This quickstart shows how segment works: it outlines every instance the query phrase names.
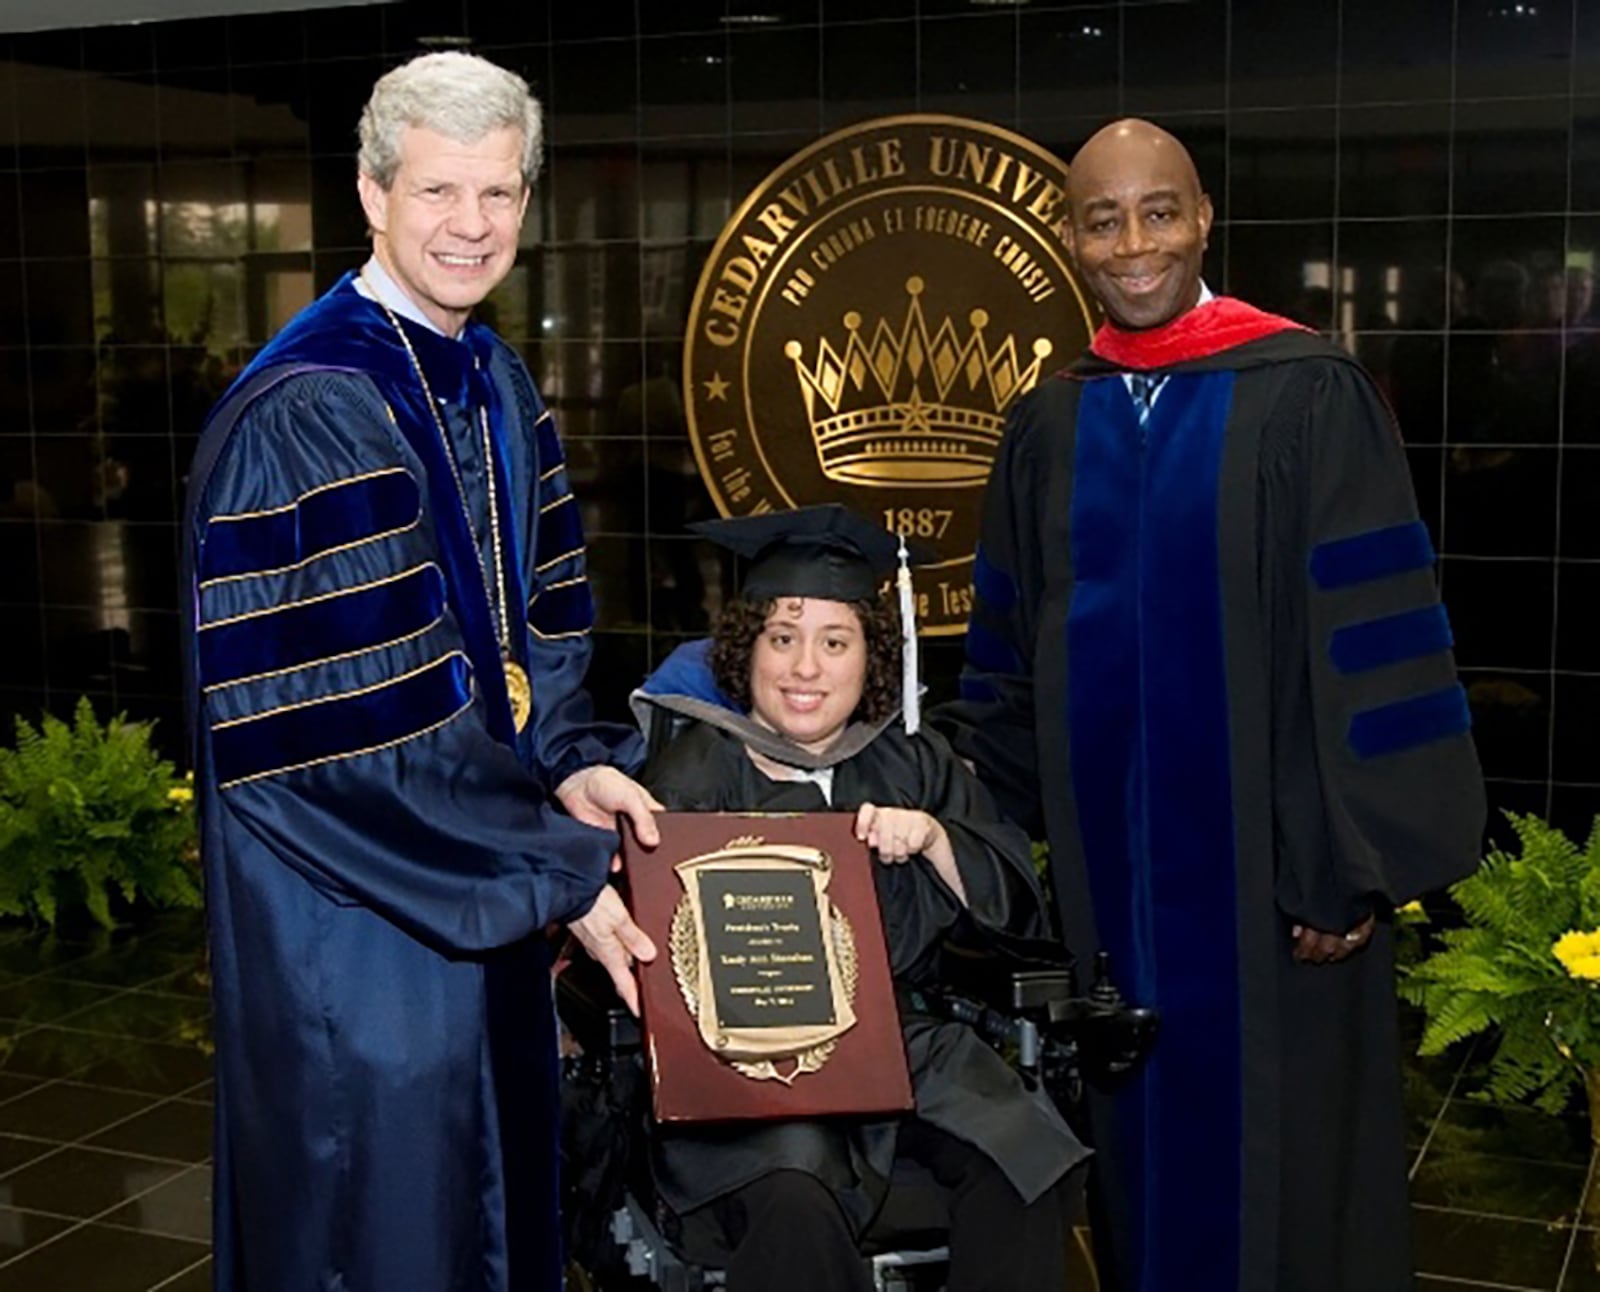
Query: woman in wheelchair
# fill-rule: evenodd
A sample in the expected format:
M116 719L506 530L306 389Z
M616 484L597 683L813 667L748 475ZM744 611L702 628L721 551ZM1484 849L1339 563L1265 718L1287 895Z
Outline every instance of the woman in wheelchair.
M925 729L909 736L900 715L901 641L898 611L878 587L895 566L896 538L838 506L700 525L701 532L752 561L741 594L724 608L710 641L679 649L635 696L636 712L657 738L643 781L670 810L854 811L857 833L876 853L875 875L916 1097L916 1113L899 1121L770 1123L684 1130L655 1127L652 1161L658 1192L699 1246L726 1266L729 1292L865 1292L873 1286L859 1251L883 1205L896 1160L917 1162L948 1196L949 1292L1065 1288L1069 1232L1067 1175L1087 1154L1046 1095L1030 1088L969 1026L919 1013L917 990L934 986L945 939L1042 935L1047 921L1026 836L1000 819L988 795L939 735Z

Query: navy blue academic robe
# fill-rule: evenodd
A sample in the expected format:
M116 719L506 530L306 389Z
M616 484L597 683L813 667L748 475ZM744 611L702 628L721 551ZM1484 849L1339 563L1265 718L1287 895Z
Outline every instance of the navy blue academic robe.
M485 327L471 323L459 341L402 323L427 375L450 441L447 451L393 325L346 279L286 327L213 412L192 469L184 543L190 612L186 638L214 985L216 1056L215 1282L229 1292L511 1292L551 1292L560 1286L556 1177L557 1054L544 926L583 913L604 883L616 838L563 815L552 791L571 770L601 761L633 768L643 756L636 736L594 724L583 685L592 616L579 519L553 425L519 359ZM509 642L532 676L533 719L515 732L486 584L495 573L483 436L493 441Z
M1426 530L1418 518L1403 449L1388 411L1363 370L1335 346L1234 301L1218 300L1143 341L1107 330L1077 369L1038 388L1015 409L986 499L961 701L941 718L1011 814L1048 836L1062 925L1075 952L1109 949L1124 993L1162 1012L1153 1058L1120 1092L1091 1099L1104 1286L1143 1292L1389 1292L1412 1284L1391 931L1392 906L1469 873L1478 858L1485 801ZM1379 921L1370 945L1337 966L1298 964L1290 957L1293 924L1343 933L1372 913ZM1167 377L1142 426L1123 374L1135 370Z

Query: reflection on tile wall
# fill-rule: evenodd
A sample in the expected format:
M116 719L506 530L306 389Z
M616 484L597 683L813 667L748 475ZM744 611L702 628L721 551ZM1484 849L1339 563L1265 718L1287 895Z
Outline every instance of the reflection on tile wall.
M289 315L363 258L363 224L352 192L354 121L374 76L420 49L470 45L526 75L549 107L549 165L530 214L521 264L490 305L494 323L521 349L561 419L592 540L600 703L617 716L627 687L678 641L704 630L729 571L682 527L711 510L694 472L676 380L684 318L700 266L732 205L773 166L821 133L869 116L920 109L986 116L1067 155L1101 122L1121 112L1154 116L1190 143L1219 211L1207 269L1212 282L1332 333L1371 366L1398 409L1424 513L1443 555L1442 575L1497 803L1585 824L1600 802L1600 615L1600 298L1600 7L1577 0L1296 0L1291 24L1280 0L1157 0L1061 5L1030 0L594 0L584 4L417 0L413 3L12 37L0 50L0 715L68 707L79 691L177 730L175 523L199 420L228 379ZM929 645L934 686L949 686L958 645Z

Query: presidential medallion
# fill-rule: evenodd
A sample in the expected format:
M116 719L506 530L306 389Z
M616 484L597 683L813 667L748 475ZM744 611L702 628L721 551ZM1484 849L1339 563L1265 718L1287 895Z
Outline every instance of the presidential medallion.
M1012 132L963 118L920 114L867 121L817 141L775 171L734 213L705 265L692 307L684 368L685 406L700 473L723 515L735 516L840 501L931 547L940 560L916 572L916 612L924 633L964 632L972 598L972 565L982 494L1012 404L1086 348L1096 320L1070 269L1064 243L1066 166L1050 153Z
M525 729L531 716L532 706L532 696L530 679L523 666L507 654L502 659L508 699L515 729L519 734Z

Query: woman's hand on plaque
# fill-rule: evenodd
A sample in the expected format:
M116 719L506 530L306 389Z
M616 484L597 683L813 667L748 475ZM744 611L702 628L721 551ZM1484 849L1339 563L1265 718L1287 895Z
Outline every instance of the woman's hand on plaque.
M858 809L855 824L855 836L876 851L881 862L899 865L919 855L925 858L962 904L966 904L965 889L947 831L937 819L918 809L884 807L868 803Z
M941 844L948 850L948 839L941 824L928 814L918 809L886 807L865 803L858 810L855 823L855 836L877 852L881 861L891 864L906 862L913 857L929 853Z

